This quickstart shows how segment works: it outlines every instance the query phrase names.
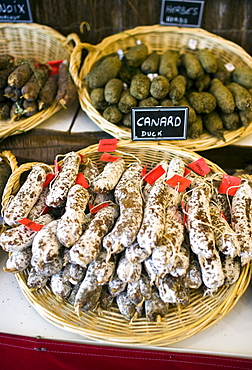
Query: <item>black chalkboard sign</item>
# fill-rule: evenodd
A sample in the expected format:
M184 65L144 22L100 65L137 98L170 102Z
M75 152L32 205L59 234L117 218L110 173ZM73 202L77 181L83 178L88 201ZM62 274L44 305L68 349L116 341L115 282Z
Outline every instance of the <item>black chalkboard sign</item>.
M201 23L204 5L204 1L185 1L179 0L175 1L171 0L162 0L161 12L160 17L160 24L165 25L187 27L201 27Z
M183 140L187 138L188 113L189 109L188 107L174 106L176 107L141 107L131 108L131 124L132 140L138 141L151 140Z
M29 0L24 0L2 1L0 0L0 22L14 22L12 23L19 22L29 23L33 22L32 15L31 13Z

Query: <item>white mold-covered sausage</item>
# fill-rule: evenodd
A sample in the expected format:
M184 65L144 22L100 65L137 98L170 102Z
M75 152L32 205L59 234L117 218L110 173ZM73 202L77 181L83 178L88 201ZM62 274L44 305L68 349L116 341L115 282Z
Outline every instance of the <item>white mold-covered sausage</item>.
M30 265L31 257L31 248L29 247L25 249L20 251L16 251L10 254L10 255L6 262L6 266L4 267L4 271L14 273L22 272L23 271Z
M48 263L53 263L55 258L59 257L60 249L63 247L57 238L56 233L57 228L58 220L53 220L48 224L43 227L35 236L33 240L32 247L32 259L31 264L36 267L41 268ZM63 259L62 262L63 264Z
M149 194L147 202L144 208L143 220L139 231L137 236L137 240L140 247L145 248L149 253L153 249L160 244L160 241L164 233L165 227L165 213L167 205L168 192L169 192L168 186L163 182L158 182L153 185L151 190Z
M231 213L232 223L233 229L237 235L238 240L240 244L240 252L241 262L242 266L252 260L252 190L250 185L245 181L238 189L235 194L232 201Z
M187 222L187 226L189 233L190 244L192 251L198 255L202 255L206 258L211 258L215 251L215 240L213 228L211 222L209 200L206 194L205 190L203 186L199 185L200 186L195 187L192 192L187 204L187 216L188 214Z
M78 184L74 184L69 191L67 197L65 212L59 220L57 228L57 236L59 240L65 247L70 248L80 237L82 235L83 225L85 217L85 211L90 195L87 189L82 186Z
M227 255L224 255L222 259L222 266L225 278L225 284L230 285L234 284L239 278L241 269L241 265L240 260L239 258L233 258Z
M91 184L91 186L92 190L96 193L106 193L114 189L118 182L125 169L125 164L124 159L120 158L116 161L112 162L108 162L105 166L103 170L98 176L94 178Z
M65 299L70 295L72 287L69 281L64 280L63 277L63 272L61 269L61 271L51 276L50 284L53 294L62 298L63 299Z
M224 279L225 279L222 267L222 265L219 253L215 248L214 251L211 257L207 258L206 257L202 255L198 255L199 262L202 274L202 278L203 282L208 289L214 293L215 292L224 284Z
M122 254L119 260L116 272L120 280L126 283L128 283L134 281L139 280L140 277L142 272L142 264L137 262L132 263L128 261L124 254Z
M142 168L140 164L137 162L130 165L130 167L124 172L115 189L114 194L116 203L119 205L120 213L112 230L104 237L103 246L110 254L117 253L123 249L131 245L135 240L141 224L143 215L143 204L140 186L141 182L141 174Z
M214 228L215 242L217 249L223 253L223 254L228 255L233 258L239 255L240 249L240 245L237 236L227 221L222 215L218 207L211 203L210 208L210 212L212 224Z
M141 248L138 244L138 242L134 242L134 243L125 249L125 255L128 260L132 263L137 262L144 262L150 255L150 254L145 248Z
M65 156L63 160L62 167L54 181L53 181L46 199L46 204L50 207L54 208L63 206L66 200L67 195L70 188L74 185L79 169L80 162L81 158L79 154L75 152L70 152Z
M118 216L118 206L114 204L101 209L97 212L92 220L91 220L86 229L79 239L72 247L70 251L70 257L71 261L78 264L83 267L85 267L97 257L101 249L102 245L102 241L105 235L110 231L114 224L115 220Z
M38 164L33 166L26 180L17 193L11 201L7 208L4 212L4 221L10 226L14 226L18 225L18 221L22 219L27 217L30 211L38 199L42 191L44 182L46 178L46 171L44 166Z

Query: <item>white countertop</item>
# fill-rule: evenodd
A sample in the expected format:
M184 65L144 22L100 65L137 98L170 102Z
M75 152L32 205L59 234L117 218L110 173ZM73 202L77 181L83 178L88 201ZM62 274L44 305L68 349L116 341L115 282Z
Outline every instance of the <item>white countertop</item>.
M189 352L207 354L234 356L248 358L252 359L252 284L250 284L246 292L232 310L222 319L200 333L180 342L161 349L169 351ZM39 336L46 339L75 342L89 344L102 344L99 342L93 342L81 336L64 330L55 326L42 317L36 311L23 294L14 275L9 273L3 272L3 267L7 258L7 254L0 249L0 332L5 333L35 337ZM68 110L62 110L58 112L44 123L37 127L64 131L68 131L73 115L77 108L77 103ZM81 109L70 132L97 131L101 131L99 127L88 118ZM252 134L247 137L238 141L235 145L252 145ZM139 347L136 348L156 349L152 347Z

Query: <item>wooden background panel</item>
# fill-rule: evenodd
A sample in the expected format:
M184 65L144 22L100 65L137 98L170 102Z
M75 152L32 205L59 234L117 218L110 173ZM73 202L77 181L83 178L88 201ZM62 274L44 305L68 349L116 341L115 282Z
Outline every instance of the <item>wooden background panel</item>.
M77 33L83 42L87 42L93 44L99 43L104 37L139 26L159 24L161 4L161 0L70 0L42 0L38 1L34 0L30 0L33 17L34 22L44 24L54 28L60 32L65 36L72 32ZM223 37L236 43L243 47L248 53L252 54L252 40L250 36L252 35L252 0L205 0L204 11L202 21L202 28ZM80 33L80 26L83 22L88 22L91 28L89 32L84 26L84 33Z

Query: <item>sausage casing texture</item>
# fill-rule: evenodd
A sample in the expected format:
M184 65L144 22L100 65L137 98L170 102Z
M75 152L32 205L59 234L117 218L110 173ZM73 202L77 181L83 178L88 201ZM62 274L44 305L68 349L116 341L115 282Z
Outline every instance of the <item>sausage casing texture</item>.
M18 221L28 216L30 211L38 199L43 188L43 184L46 178L46 172L42 165L34 165L26 180L17 193L11 201L4 213L4 221L10 226L14 226L18 225Z
M200 186L194 188L187 204L188 208L188 212L187 227L189 231L189 235L190 243L191 248L194 253L202 255L206 258L210 258L214 254L215 246L215 241L213 229L211 222L210 212L209 201L202 186L198 185Z
M20 251L16 251L10 254L10 255L6 262L6 266L4 267L4 271L14 273L22 272L23 271L29 266L31 259L31 248L29 247Z
M65 156L63 161L62 168L53 182L48 195L46 199L46 204L51 207L59 207L64 205L69 190L74 184L79 170L79 166L81 158L79 154L74 152L70 152Z
M110 231L114 224L115 220L118 216L118 207L115 205L110 205L110 206L103 208L96 213L94 217L89 224L84 232L76 243L72 247L70 251L70 257L72 262L77 263L83 267L85 267L97 257L101 249L103 237Z
M163 235L165 226L165 210L167 206L167 199L169 190L167 185L163 182L155 183L150 191L147 202L144 208L143 218L141 226L137 236L137 240L140 247L146 248L149 252L158 245Z
M68 193L66 203L65 212L59 220L57 228L57 236L59 240L65 247L69 248L79 239L82 234L82 229L84 221L85 215L85 211L90 195L87 189L82 186L78 184L74 184L71 188Z
M210 289L211 290L209 291L214 293L217 289L223 285L224 281L224 275L222 267L222 265L219 253L215 248L213 255L209 258L204 257L206 256L200 255L198 257L200 266L202 274L202 280L206 287Z
M31 262L32 266L36 267L37 269L42 270L46 267L46 264L50 264L54 265L54 261L59 258L60 250L63 247L57 238L56 233L57 228L58 220L53 220L48 224L43 227L35 236L33 240L32 247L32 258Z
M71 286L70 282L63 279L63 272L62 270L57 273L51 276L50 284L53 294L62 298L63 299L65 299L70 295L72 286Z
M124 160L121 158L116 161L112 162L108 162L105 166L103 170L98 176L94 178L91 184L91 186L92 190L96 193L106 193L114 189L118 182L125 169L125 164Z
M116 271L118 276L120 280L126 283L128 283L134 281L139 280L142 270L142 264L138 262L136 262L132 263L128 261L124 254L122 254L119 260Z
M142 221L143 209L143 204L140 186L141 180L141 172L142 168L138 162L133 164L124 172L115 189L114 193L116 202L119 206L120 212L119 216L112 230L105 237L103 241L103 247L107 249L109 253L116 253L129 246L133 243L136 238L138 232Z
M240 244L240 254L242 266L244 265L252 259L252 215L251 211L252 199L252 190L250 186L247 182L244 182L238 189L235 194L232 201L231 213L232 223L233 229L237 235L238 240Z

